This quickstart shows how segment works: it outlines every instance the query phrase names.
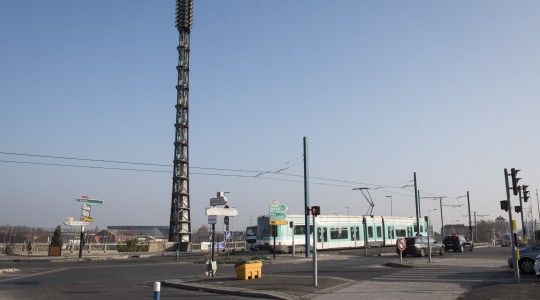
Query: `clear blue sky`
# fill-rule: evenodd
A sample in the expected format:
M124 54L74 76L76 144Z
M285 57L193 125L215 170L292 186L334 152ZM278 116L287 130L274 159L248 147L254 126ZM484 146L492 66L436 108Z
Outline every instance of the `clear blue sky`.
M334 180L311 179L311 202L327 214L365 214L369 204L353 187L384 187L370 191L375 203L374 214L390 215L390 195L395 215L414 216L413 189L399 187L410 184L416 171L421 196L446 196L445 205L467 204L464 198L453 199L471 192L471 209L492 219L508 215L499 209L499 201L505 198L503 168L521 168L522 183L531 185L534 217L538 219L535 190L540 182L539 140L540 83L540 2L532 1L245 1L195 1L194 22L191 38L190 107L190 146L192 226L194 230L207 222L204 209L218 190L230 192L227 196L239 212L232 225L238 229L255 222L256 216L268 213L268 205L274 198L288 205L290 214L303 212L302 137L308 137L310 176ZM84 194L107 201L92 211L96 225L168 225L171 202L178 32L174 26L175 1L129 1L3 1L0 13L0 184L0 224L54 227L68 217L79 217L80 207L73 199ZM444 223L467 223L465 207L444 207ZM141 165L17 155L9 153L166 165ZM438 201L422 199L422 214L439 207ZM252 177L258 173L218 170L275 171L286 168L279 173ZM430 211L436 229L440 224L440 211Z

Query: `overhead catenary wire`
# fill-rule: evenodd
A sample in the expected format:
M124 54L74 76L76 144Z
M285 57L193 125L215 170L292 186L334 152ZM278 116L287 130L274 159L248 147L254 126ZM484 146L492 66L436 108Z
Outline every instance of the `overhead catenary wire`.
M190 166L190 169L197 170L205 170L222 172L245 173L247 174L228 174L218 173L190 172L193 175L229 177L248 178L254 178L278 181L303 183L302 179L297 180L272 177L269 176L284 176L300 178L304 176L282 172L301 163L303 157L300 156L292 160L282 164L278 168L270 169L265 171L240 169ZM373 190L377 190L381 192L410 197L411 195L394 191L395 189L404 190L410 190L403 187L388 185L359 182L348 180L336 179L321 177L309 177L314 180L311 184L326 186L350 188L360 185L364 185L371 186ZM138 165L152 167L163 167L172 168L172 164L166 164L126 161L98 159L37 154L9 152L0 151L0 154L51 159L81 161L111 164L117 164ZM0 160L0 163L7 163L37 165L61 167L83 168L96 169L139 172L162 173L172 174L172 170L163 170L132 168L115 167L91 165L83 165L56 163L25 161L11 160Z

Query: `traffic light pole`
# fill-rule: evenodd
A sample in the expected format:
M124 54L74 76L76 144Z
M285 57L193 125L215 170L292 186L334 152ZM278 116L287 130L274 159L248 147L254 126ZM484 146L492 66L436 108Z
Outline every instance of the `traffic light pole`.
M520 204L521 210L520 214L521 216L522 230L522 234L524 241L525 243L527 238L527 233L526 226L524 220L524 214L525 210L522 203L522 193L521 186L519 186L518 189L518 193Z
M514 231L512 215L512 210L510 192L510 188L508 178L508 172L506 168L504 170L506 188L506 192L507 198L509 219L510 227L510 231L512 234L512 239L511 237L512 245L512 256L513 264L514 278L518 281L516 282L520 283L520 279L519 268L516 249L517 243L517 235Z
M308 158L308 154L307 137L303 137L303 141L304 163L304 191L305 197L304 201L305 211L305 225L306 229L305 233L305 237L306 257L310 257L310 220L309 216L310 208L309 191Z
M317 261L317 254L316 245L317 241L316 234L317 231L315 219L315 214L312 214L313 218L313 224L314 228L313 233L313 284L315 287L318 286Z

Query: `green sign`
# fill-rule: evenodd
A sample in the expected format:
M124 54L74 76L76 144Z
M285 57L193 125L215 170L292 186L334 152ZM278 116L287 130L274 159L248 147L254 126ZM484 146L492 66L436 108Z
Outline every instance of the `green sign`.
M282 220L286 219L286 213L285 213L288 208L285 204L280 204L274 203L276 204L270 204L269 208L270 216L270 220Z
M79 198L75 198L76 202L90 203L95 204L103 204L104 202L103 200L95 199Z

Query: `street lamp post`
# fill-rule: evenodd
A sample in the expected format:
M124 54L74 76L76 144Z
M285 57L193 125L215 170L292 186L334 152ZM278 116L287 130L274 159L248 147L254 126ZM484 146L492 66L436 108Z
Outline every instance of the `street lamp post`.
M392 204L393 200L392 202L392 196L390 195L385 196L388 198L390 198L391 206L391 216L393 216L393 202Z

